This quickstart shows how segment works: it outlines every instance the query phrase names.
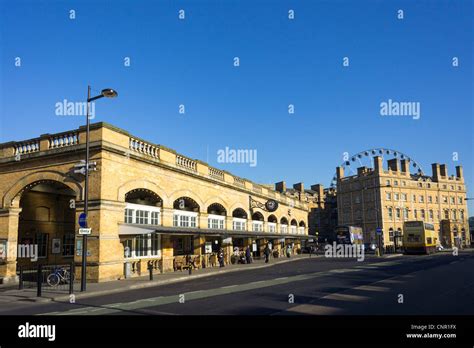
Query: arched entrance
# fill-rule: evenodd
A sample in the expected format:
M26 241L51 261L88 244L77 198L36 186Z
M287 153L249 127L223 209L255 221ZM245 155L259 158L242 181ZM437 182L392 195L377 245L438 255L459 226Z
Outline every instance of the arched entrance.
M20 193L19 206L21 210L18 223L17 256L17 265L28 266L35 262L43 264L59 264L72 262L74 258L75 238L75 208L76 192L61 182L50 180L41 180L33 183L24 188Z

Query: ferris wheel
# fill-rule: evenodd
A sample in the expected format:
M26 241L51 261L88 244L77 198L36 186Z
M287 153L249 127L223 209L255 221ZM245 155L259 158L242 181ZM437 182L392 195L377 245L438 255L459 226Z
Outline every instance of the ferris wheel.
M347 175L357 175L357 168L365 166L366 167L373 168L373 157L378 156L382 158L383 162L385 162L385 157L392 158L405 159L409 161L411 166L413 167L418 175L424 175L422 167L411 157L399 151L391 149L383 148L375 148L363 151L350 156L347 152L344 155L344 162L340 165L344 170ZM337 186L337 177L335 174L331 181L330 188L334 190Z

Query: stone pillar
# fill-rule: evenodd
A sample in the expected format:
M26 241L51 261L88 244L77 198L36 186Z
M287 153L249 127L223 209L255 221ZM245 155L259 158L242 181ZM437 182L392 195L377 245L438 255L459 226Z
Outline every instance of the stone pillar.
M18 235L19 215L21 208L17 207L13 207L0 210L0 242L6 242L6 259L0 259L0 284L12 282L17 282L18 278L16 274L17 252Z

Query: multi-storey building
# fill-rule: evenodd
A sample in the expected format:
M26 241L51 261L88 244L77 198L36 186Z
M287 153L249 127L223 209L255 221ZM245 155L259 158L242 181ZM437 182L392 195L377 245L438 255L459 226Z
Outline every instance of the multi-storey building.
M89 178L89 200L88 225L93 229L88 239L87 278L92 281L112 280L123 276L125 263L130 263L135 274L144 273L149 265L164 272L176 269L186 257L193 257L198 267L207 267L215 262L215 254L222 247L225 251L227 262L236 247L242 249L249 246L257 257L268 242L278 251L290 245L297 251L301 241L307 238L308 204L300 197L292 197L266 186L258 184L177 153L171 149L142 140L116 127L103 123L91 124L90 141L91 161L96 163L96 171L91 172ZM55 134L46 134L31 140L0 144L0 278L4 281L15 278L18 264L31 262L17 258L15 250L18 244L38 244L39 258L37 262L55 264L73 261L76 265L76 276L80 275L82 239L78 234L78 219L84 208L84 174L74 172L78 163L85 158L86 140L86 128ZM278 208L271 212L251 202L264 203L270 199L278 202Z
M404 221L417 220L433 224L439 235L439 242L446 247L470 245L470 240L468 222L468 214L466 200L466 187L464 181L462 166L456 166L456 175L449 175L445 164L432 163L432 177L418 173L412 175L409 170L410 164L408 159L400 160L396 158L388 160L388 169L383 169L383 162L381 157L375 156L374 161L374 168L359 167L356 175L345 177L343 167L337 167L337 200L339 225L353 225L363 227L365 242L374 242L376 238L376 228L382 228L384 245L401 245Z

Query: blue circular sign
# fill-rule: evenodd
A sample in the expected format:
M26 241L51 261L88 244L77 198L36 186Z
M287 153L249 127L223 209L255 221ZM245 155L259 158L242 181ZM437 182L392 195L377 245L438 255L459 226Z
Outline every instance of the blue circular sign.
M87 226L87 215L85 213L81 213L79 216L78 222L81 228L86 228Z

